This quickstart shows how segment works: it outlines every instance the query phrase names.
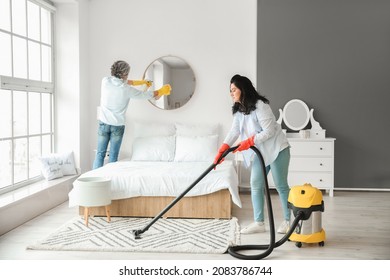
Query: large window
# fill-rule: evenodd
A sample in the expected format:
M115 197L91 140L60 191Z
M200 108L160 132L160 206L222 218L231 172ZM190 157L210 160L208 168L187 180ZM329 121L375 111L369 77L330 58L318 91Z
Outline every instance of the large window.
M53 18L54 8L50 3L42 0L0 0L0 160L0 193L12 190L30 183L35 180L40 179L40 170L37 160L39 156L53 152L54 131L53 122L54 109L53 95L54 91L53 70Z

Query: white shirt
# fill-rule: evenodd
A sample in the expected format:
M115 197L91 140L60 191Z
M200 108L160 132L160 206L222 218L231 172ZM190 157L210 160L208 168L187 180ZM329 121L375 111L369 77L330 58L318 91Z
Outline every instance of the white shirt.
M137 89L127 84L127 81L111 76L109 77L105 77L102 79L101 90L101 96L100 107L99 120L107 124L116 126L125 125L125 116L128 106L129 102L131 98L142 99L151 99L154 95L153 91L148 91L144 92Z
M246 115L241 112L237 112L234 114L232 127L225 139L224 142L230 146L234 144L238 137L240 136L241 140L245 140L255 134L254 141L255 145L260 151L264 159L266 166L270 165L277 157L280 151L290 146L286 136L283 132L279 123L277 123L274 115L270 106L259 100L256 105L256 109L248 115ZM244 162L246 166L250 166L250 160L254 153L255 152L250 149L243 152Z

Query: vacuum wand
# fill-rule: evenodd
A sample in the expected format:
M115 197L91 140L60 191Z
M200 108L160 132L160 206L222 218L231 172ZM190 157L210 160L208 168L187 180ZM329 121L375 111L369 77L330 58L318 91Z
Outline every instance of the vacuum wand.
M137 230L133 230L132 232L135 238L135 239L139 239L142 237L140 235L147 231L151 226L167 212L180 200L196 185L210 172L220 163L223 158L227 156L230 152L234 151L238 146L237 146L230 148L223 153L217 161L217 163L214 163L209 166L190 186L178 196L168 205L156 216L152 219L153 220L142 229Z

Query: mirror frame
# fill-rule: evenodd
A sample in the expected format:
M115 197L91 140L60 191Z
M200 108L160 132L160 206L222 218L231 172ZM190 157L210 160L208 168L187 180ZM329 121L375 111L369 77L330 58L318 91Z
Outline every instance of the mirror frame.
M146 78L146 74L150 66L154 64L157 61L162 60L166 63L164 59L168 58L172 58L175 60L180 60L184 63L182 64L189 67L187 68L190 69L192 73L193 83L193 87L189 90L191 90L191 93L187 96L188 100L180 105L180 102L172 101L176 104L172 104L167 108L161 108L163 107L157 105L151 100L149 100L150 103L157 108L163 110L174 110L182 107L186 105L192 97L195 92L196 88L196 77L192 67L191 66L186 60L180 57L173 55L164 55L159 57L154 60L147 66L145 70L142 78L144 79ZM168 98L171 96L164 96L160 98ZM183 65L179 65L176 69L181 69L179 68ZM174 86L172 86L172 91L174 94ZM175 69L175 67L171 67L173 68Z
M299 99L292 99L286 103L283 109L283 120L287 127L292 130L297 131L304 129L308 124L310 120L310 112L308 107L306 103ZM288 111L288 107L292 105L290 104L300 104L302 107L303 112L306 114L305 119L302 123L301 125L295 125L291 124L286 116L286 112Z

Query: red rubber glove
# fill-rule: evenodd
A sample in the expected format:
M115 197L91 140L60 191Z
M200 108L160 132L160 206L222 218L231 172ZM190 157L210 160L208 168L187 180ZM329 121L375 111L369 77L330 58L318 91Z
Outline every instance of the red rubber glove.
M223 157L219 163L218 160L222 155L222 154L230 148L230 146L225 143L223 143L220 147L214 161L214 164L219 164L223 162L224 160L224 159Z
M240 143L237 149L232 152L234 153L242 151L247 150L252 146L254 146L254 137L256 136L253 136L241 142Z

